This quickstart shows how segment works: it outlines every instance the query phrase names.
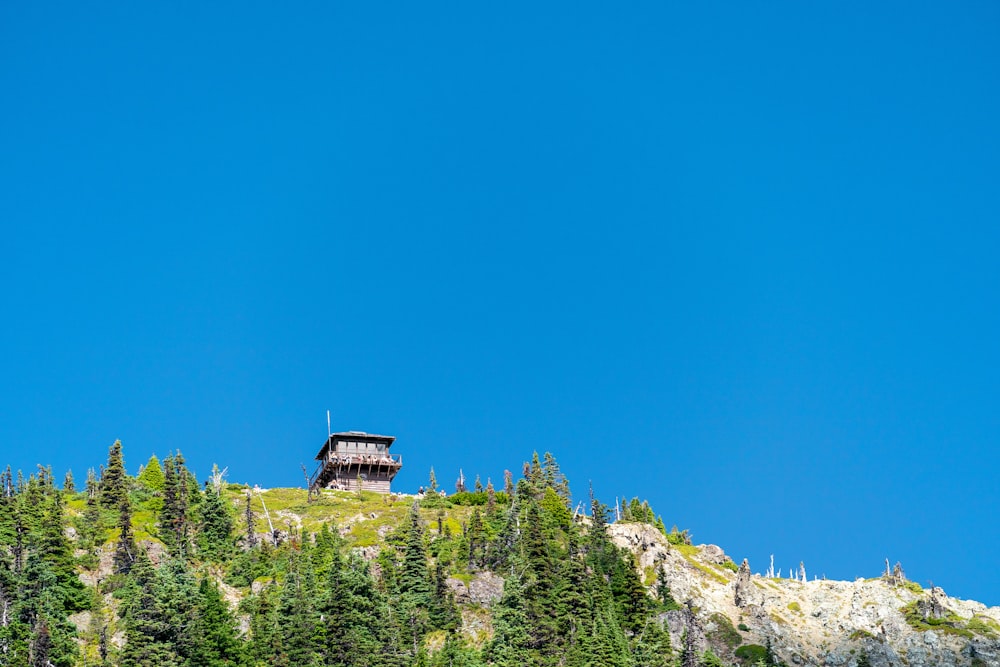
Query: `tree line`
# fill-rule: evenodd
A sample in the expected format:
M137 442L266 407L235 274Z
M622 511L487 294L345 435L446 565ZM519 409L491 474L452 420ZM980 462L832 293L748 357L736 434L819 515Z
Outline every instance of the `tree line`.
M374 555L351 548L335 527L324 523L317 531L293 531L281 540L259 538L250 501L237 509L218 482L199 485L179 452L149 461L135 478L126 474L120 442L115 442L102 469L90 472L80 492L69 474L60 490L45 467L27 479L8 470L0 475L0 665L208 667L229 666L502 667L687 667L723 664L709 652L698 655L688 640L674 648L664 621L666 611L680 609L662 580L648 594L631 553L614 545L607 531L612 512L591 495L587 520L574 512L568 484L553 456L533 457L516 483L507 474L503 492L481 486L460 492L473 510L458 532L441 519L445 500L436 495L417 500ZM502 596L488 609L457 605L448 579L473 577L488 570L504 579ZM646 504L628 504L629 517L663 527ZM422 517L439 506L437 526ZM69 521L66 502L82 508ZM235 609L226 599L227 592L239 591Z

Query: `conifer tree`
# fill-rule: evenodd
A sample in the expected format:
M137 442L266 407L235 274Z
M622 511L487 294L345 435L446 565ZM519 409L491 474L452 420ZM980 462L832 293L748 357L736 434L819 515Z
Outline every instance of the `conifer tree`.
M176 629L172 627L170 617L164 613L165 591L151 562L143 550L137 554L131 573L132 581L124 607L125 643L119 663L121 667L182 667L184 662L176 644Z
M473 511L469 524L468 537L469 565L470 569L476 569L482 566L485 557L486 543L486 532L482 516L477 506Z
M165 478L163 469L159 459L153 453L150 457L140 474L138 475L137 480L141 485L154 492L164 492Z
M76 492L76 489L72 472L71 469L67 471L63 481L63 491L68 494L72 494Z
M654 617L647 620L642 630L636 638L634 654L635 667L674 667L674 657L669 632L658 619Z
M291 564L282 588L279 610L281 637L281 652L273 663L282 667L296 667L316 663L321 652L322 626L314 609L314 584L311 571L307 568L303 568L300 559L296 558Z
M424 530L417 503L413 503L409 513L405 542L403 546L403 560L399 580L399 587L402 593L412 596L417 603L425 606L429 599L429 581L427 563L427 552L424 543Z
M487 501L486 508L487 516L492 517L496 510L496 504L497 502L495 489L491 481L489 479L486 487Z
M246 545L252 549L257 545L257 539L255 531L255 514L252 508L251 499L251 493L248 488L245 498L244 516Z
M461 618L455 604L454 597L447 585L447 574L436 564L433 570L433 585L428 614L428 620L432 628L443 630L455 630L461 624Z
M124 465L121 441L117 439L109 449L108 462L104 470L100 481L101 503L104 508L111 509L117 509L121 507L123 499L127 498L128 488L128 480Z
M85 491L89 500L97 498L99 493L99 482L96 473L93 468L88 468L85 486Z
M549 452L545 452L543 459L543 475L547 486L555 491L564 502L569 507L572 499L568 480L563 474L554 456Z
M232 539L233 521L228 508L220 493L216 492L213 488L207 488L200 510L200 521L198 539L199 552L203 557L215 560L221 560L226 559L231 555L234 544Z
M272 583L253 598L250 617L250 639L248 650L250 657L258 664L276 664L283 651L277 606L275 601L278 596L278 587Z
M502 598L498 604L493 619L494 637L486 649L486 656L491 664L497 667L522 667L529 664L529 647L528 622L520 581L515 575L506 579Z
M188 508L189 490L187 479L188 475L183 458L179 452L175 455L170 455L164 459L164 503L160 518L160 536L171 554L176 557L185 558L188 552L189 530Z
M206 578L199 583L197 609L193 622L193 650L189 663L190 667L234 667L245 664L245 651L242 641L238 638L236 622L221 596L218 587Z
M132 514L131 509L131 503L126 495L120 503L118 528L120 532L114 557L114 563L115 571L119 573L129 573L136 558L136 548L132 532L131 523Z

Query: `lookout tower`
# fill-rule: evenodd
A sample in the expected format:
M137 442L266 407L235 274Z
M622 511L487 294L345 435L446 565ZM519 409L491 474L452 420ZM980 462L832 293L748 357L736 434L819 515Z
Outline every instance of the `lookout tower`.
M391 482L402 466L402 458L388 453L395 436L376 435L358 431L349 431L331 434L315 458L320 462L310 481L310 489L330 488L348 490L366 490L389 494Z

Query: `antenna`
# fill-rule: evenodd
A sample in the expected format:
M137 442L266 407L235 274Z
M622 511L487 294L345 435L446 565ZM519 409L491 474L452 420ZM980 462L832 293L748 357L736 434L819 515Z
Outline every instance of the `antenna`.
M330 412L331 411L327 410L328 433L328 437L332 436L331 419Z

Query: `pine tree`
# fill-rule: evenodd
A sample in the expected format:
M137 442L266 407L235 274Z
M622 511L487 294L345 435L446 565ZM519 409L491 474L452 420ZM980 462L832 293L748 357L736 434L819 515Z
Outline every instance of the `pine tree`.
M117 439L109 449L108 462L100 480L101 502L102 506L108 509L118 509L127 496L128 490L128 480L124 465L121 441Z
M250 639L248 650L251 658L258 664L276 664L283 651L277 605L274 600L278 597L278 589L273 583L253 597L250 618Z
M428 614L428 619L431 627L441 630L455 630L461 624L461 617L455 604L454 597L447 585L447 574L436 564L433 570L433 585Z
M403 548L403 560L399 580L399 586L402 593L410 595L420 604L425 606L429 600L430 590L427 563L427 552L424 543L424 530L417 503L413 503L410 509L405 541Z
M314 609L314 588L312 574L308 568L303 568L301 560L296 557L290 565L291 569L286 576L281 592L279 611L282 650L273 664L283 667L294 667L311 665L318 661L322 644L322 625Z
M175 455L170 455L164 459L164 503L160 518L160 536L173 557L185 558L188 552L189 530L188 505L189 498L188 475L183 458L179 452Z
M123 619L125 627L125 643L119 663L121 667L182 667L184 662L176 644L176 629L170 625L171 620L163 609L164 603L168 602L156 571L144 551L137 554L131 573L132 582L125 601Z
M128 573L131 569L136 558L136 550L131 525L131 505L127 496L121 502L119 509L119 520L118 525L120 533L114 557L114 563L115 571L119 573Z
M668 631L658 619L651 617L646 623L636 640L636 647L634 651L635 667L674 667L674 656Z
M63 481L63 491L68 494L74 494L76 491L72 470L67 470L66 474Z
M245 650L242 642L238 637L236 621L221 596L218 587L204 578L199 585L197 608L193 623L193 650L189 664L193 667L225 667L245 664Z
M506 579L502 598L496 607L493 619L494 637L486 649L486 656L490 663L498 667L522 667L529 664L529 648L528 621L520 581L515 575Z
M247 490L245 498L244 516L245 530L245 539L247 547L252 549L257 546L257 539L255 531L255 514L252 508L251 499L251 492Z
M478 508L474 509L469 522L468 537L469 565L470 569L477 569L484 564L487 536L481 513Z
M164 472L159 459L153 454L147 462L142 471L138 476L137 480L141 485L154 492L164 492L165 479Z
M99 482L96 473L93 468L89 468L87 472L87 476L85 484L85 490L88 500L93 499L97 499L99 494Z
M200 510L201 518L199 528L198 541L199 553L205 558L218 561L226 559L231 556L234 545L232 537L233 519L226 504L221 495L212 488L207 488Z
M496 492L492 483L489 479L486 488L487 499L486 510L487 516L492 517L496 510L496 505L497 501L496 496Z

